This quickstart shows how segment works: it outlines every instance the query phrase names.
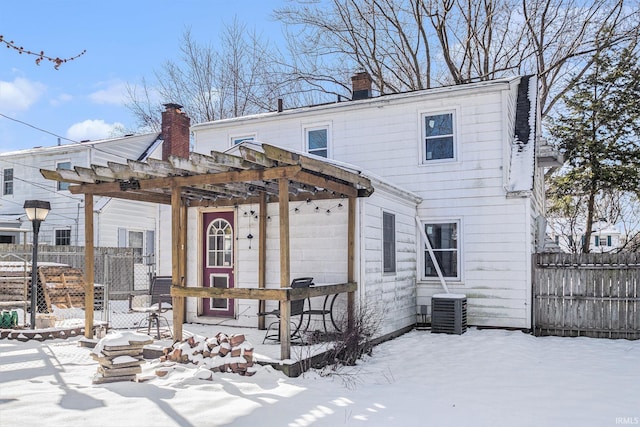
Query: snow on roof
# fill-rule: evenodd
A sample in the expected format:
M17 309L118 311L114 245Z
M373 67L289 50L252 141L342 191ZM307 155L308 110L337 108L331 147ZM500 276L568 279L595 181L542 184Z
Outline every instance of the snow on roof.
M91 141L87 141L51 146L41 146L25 149L0 153L0 156L29 155L29 154L47 152L54 152L60 150L67 150L71 149L76 150L87 148L98 148L102 145L107 145L111 143L133 141L146 141L146 139L150 139L150 143L154 144L159 137L160 133L151 133L153 134L129 135L120 137Z
M537 78L534 76L523 76L518 88L515 125L514 128L514 138L511 145L511 158L509 174L509 179L507 187L508 192L516 192L531 191L533 188L533 182L535 162L535 150L537 115Z

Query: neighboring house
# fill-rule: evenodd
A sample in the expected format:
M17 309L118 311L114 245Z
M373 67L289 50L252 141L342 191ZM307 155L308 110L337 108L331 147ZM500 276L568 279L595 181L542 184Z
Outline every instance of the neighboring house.
M531 328L531 257L544 238L544 167L557 165L557 154L538 146L539 122L536 79L532 77L513 78L376 97L371 97L371 78L364 72L353 77L354 100L209 122L192 126L196 153L234 152L234 144L260 141L331 162L344 163L374 178L385 189L358 203L357 279L361 304L380 303L394 331L415 322L416 306L430 304L431 295L444 292L436 269L420 236L427 234L449 291L468 295L468 322L474 325ZM335 199L309 206L291 204L300 218L293 228L302 248L304 240L315 239L316 251L296 251L298 244L292 243L292 269L300 276L313 276L322 283L344 278L344 265L332 263L343 258L332 253L332 248L342 248L344 234L339 230L345 219L311 212L335 211ZM250 221L256 205L230 207L239 238L257 234ZM248 246L237 253L236 279L250 278L256 267ZM204 210L190 209L190 232L203 237L210 223ZM202 244L195 241L188 247L189 271L200 271ZM201 306L187 306L187 320L207 321ZM207 276L191 276L187 282L203 285ZM411 315L395 312L397 306L410 307ZM255 310L236 307L243 313L255 314ZM267 282L277 284L277 276Z
M605 219L601 219L593 222L589 249L591 253L604 253L617 251L625 245L626 240L626 236L622 233L612 224ZM549 228L551 237L558 246L560 251L570 253L581 252L585 237L584 226L572 228L565 225L568 221L560 221L556 220Z
M71 194L68 189L69 183L46 180L40 173L40 169L72 170L76 168L87 169L91 164L126 163L127 159L145 160L163 144L157 133L152 134L28 149L10 152L0 153L0 164L2 183L2 193L0 201L0 227L20 227L28 230L27 239L32 240L31 225L25 215L23 207L25 200L32 199L50 201L51 211L41 226L39 237L40 244L61 246L84 246L84 219L83 196ZM158 228L158 207L152 204L101 197L97 197L94 204L95 245L105 247L132 247L138 256L136 264L144 266L155 262L156 232ZM0 230L0 243L20 243L22 233ZM144 274L135 276L144 278Z

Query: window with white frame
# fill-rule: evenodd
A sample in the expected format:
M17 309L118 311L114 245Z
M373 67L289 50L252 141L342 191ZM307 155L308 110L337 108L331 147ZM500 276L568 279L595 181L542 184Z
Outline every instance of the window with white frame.
M424 223L425 232L432 248L437 262L444 277L451 279L460 279L460 263L459 261L460 251L458 235L459 226L459 222L440 222L436 223ZM438 278L438 273L425 244L424 255L424 262L423 279Z
M55 232L55 245L58 246L69 246L71 243L71 229L56 229Z
M237 145L245 141L252 141L256 139L256 134L254 133L250 133L252 134L232 135L230 138L230 145L233 146Z
M306 144L306 149L308 153L327 158L329 149L329 131L328 127L324 126L322 127L314 127L306 128L305 132Z
M3 195L13 195L13 180L14 182L13 173L13 168L7 168L3 170Z
M56 165L56 169L61 169L70 170L71 168L71 162L69 161L65 161L63 162L57 162ZM58 181L57 185L57 189L60 190L68 190L69 186L69 182L64 182Z
M395 221L395 215L387 212L383 212L383 271L386 273L396 272L396 244Z
M456 154L455 143L454 112L445 112L447 113L429 114L424 114L422 119L423 145L423 161L427 162L439 160L455 159Z

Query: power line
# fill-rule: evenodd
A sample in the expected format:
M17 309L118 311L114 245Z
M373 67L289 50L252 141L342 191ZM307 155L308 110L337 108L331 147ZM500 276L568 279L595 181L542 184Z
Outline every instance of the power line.
M4 114L0 113L0 116L13 121L24 125L32 128L39 131L49 134L58 138L63 139L69 141L73 143L81 143L78 141L76 141L56 134L23 121L10 117Z

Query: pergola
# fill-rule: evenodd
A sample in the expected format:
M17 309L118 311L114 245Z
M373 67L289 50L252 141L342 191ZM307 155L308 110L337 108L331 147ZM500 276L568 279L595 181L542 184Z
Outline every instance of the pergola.
M85 278L88 290L85 294L85 336L93 338L93 304L94 270L94 233L93 212L94 196L101 196L170 205L172 217L172 287L174 340L182 340L185 312L185 298L209 298L252 299L259 300L259 311L264 311L265 300L278 300L281 308L280 327L281 358L290 358L290 301L313 297L347 292L347 328L352 327L355 293L357 286L354 278L356 198L370 196L374 190L369 179L354 170L267 144L242 143L238 155L212 151L209 155L190 153L189 158L170 156L167 161L149 159L145 162L129 160L124 164L110 162L105 166L93 165L89 168L77 167L73 169L40 170L46 179L71 183L70 193L84 195L85 237ZM187 207L228 207L248 203L259 204L259 220L258 288L241 288L189 287L185 285L186 269ZM348 200L347 283L296 289L290 288L290 243L289 202L337 198ZM280 289L266 289L266 205L277 201L279 205ZM264 317L258 317L258 327L264 330Z

